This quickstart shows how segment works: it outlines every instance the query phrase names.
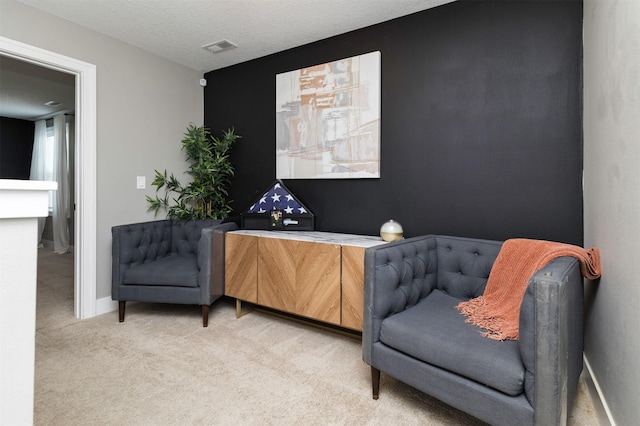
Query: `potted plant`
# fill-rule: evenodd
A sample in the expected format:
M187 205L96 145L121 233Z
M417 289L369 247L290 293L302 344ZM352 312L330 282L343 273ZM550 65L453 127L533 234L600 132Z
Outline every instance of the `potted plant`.
M155 169L155 178L151 184L156 187L156 194L164 187L164 196L146 197L149 206L148 211L154 211L156 216L160 210L165 210L169 219L191 220L210 219L226 219L232 210L228 196L228 186L234 173L234 168L229 158L231 147L241 136L235 134L233 128L223 131L223 135L219 138L212 136L206 127L190 124L182 140L182 149L186 154L186 160L190 165L186 173L192 177L192 181L183 186L173 173L168 176L166 170L162 173Z

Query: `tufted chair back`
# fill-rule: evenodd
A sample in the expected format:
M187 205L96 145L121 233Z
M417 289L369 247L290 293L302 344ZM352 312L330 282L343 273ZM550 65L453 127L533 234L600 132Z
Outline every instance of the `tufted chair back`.
M197 221L172 221L171 252L183 257L188 257L197 255L198 251L198 244L201 236L201 232L203 228L209 227L220 223L220 221L206 220L201 220Z
M119 253L119 262L124 266L120 270L121 276L131 266L155 261L170 255L176 255L184 257L196 256L198 252L198 246L202 229L220 223L220 221L209 220L199 221L183 221L161 220L120 226L119 237L122 241Z
M385 250L367 250L365 257L365 281L372 280L374 275L378 284L376 291L377 295L375 303L370 292L365 286L365 309L375 304L372 327L363 331L365 339L377 340L383 319L391 315L396 314L412 307L426 297L436 288L456 298L466 300L482 295L492 266L502 246L502 242L443 236L428 235L385 244Z
M375 265L375 272L369 268L369 272L385 277L384 282L397 282L397 286L382 287L378 290L386 295L380 299L384 301L384 306L379 306L375 309L384 312L384 316L397 313L416 304L423 298L430 294L436 285L437 271L436 244L434 239L422 239L413 245L401 245L394 249L375 253L375 259L370 259L370 265ZM390 242L389 246L395 244Z
M481 240L460 239L455 237L446 237L436 236L435 238L437 250L437 288L450 295L462 300L468 300L483 295L489 274L502 245L501 242Z
M120 227L119 236L122 242L122 248L119 252L119 263L126 266L118 271L120 272L118 279L122 280L125 271L129 266L136 265L160 259L170 254L171 248L172 228L171 221L165 220L160 221L148 222L132 225L123 225Z

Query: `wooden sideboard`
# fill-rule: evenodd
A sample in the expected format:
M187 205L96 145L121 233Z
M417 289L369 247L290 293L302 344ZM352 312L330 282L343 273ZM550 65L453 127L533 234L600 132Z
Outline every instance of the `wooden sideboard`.
M227 232L225 246L225 295L244 301L343 327L361 331L363 315L364 263L364 252L367 247L385 243L379 237L308 231L275 231L242 230Z

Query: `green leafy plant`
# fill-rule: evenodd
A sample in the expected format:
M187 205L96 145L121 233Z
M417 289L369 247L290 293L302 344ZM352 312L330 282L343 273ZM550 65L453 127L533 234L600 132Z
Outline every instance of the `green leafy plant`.
M186 160L190 165L186 173L192 177L192 181L188 184L183 186L173 173L168 176L166 170L162 173L155 169L155 178L151 184L156 187L156 194L164 188L164 196L146 197L149 206L148 211L154 211L157 217L160 210L166 210L167 218L184 220L199 219L226 219L232 210L228 196L228 188L230 180L234 173L234 168L229 158L231 147L241 136L235 134L233 128L223 132L222 137L218 138L212 136L206 127L189 124L182 140L182 149L186 154Z

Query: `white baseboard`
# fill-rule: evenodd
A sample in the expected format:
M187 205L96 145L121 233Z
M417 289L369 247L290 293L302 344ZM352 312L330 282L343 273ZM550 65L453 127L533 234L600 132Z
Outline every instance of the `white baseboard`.
M118 311L118 301L111 300L111 297L104 297L96 300L96 315L99 315L116 311ZM128 301L126 306L130 306L136 303L136 301Z
M106 313L112 312L118 310L118 302L111 299L111 297L105 297L96 300L96 315L100 315Z
M593 371L586 355L583 353L583 358L585 366L588 372L592 382L595 389L595 395L591 395L595 405L600 403L609 422L611 426L616 426L614 419L604 396L601 388ZM595 411L598 411L597 406ZM598 399L596 402L596 398Z

